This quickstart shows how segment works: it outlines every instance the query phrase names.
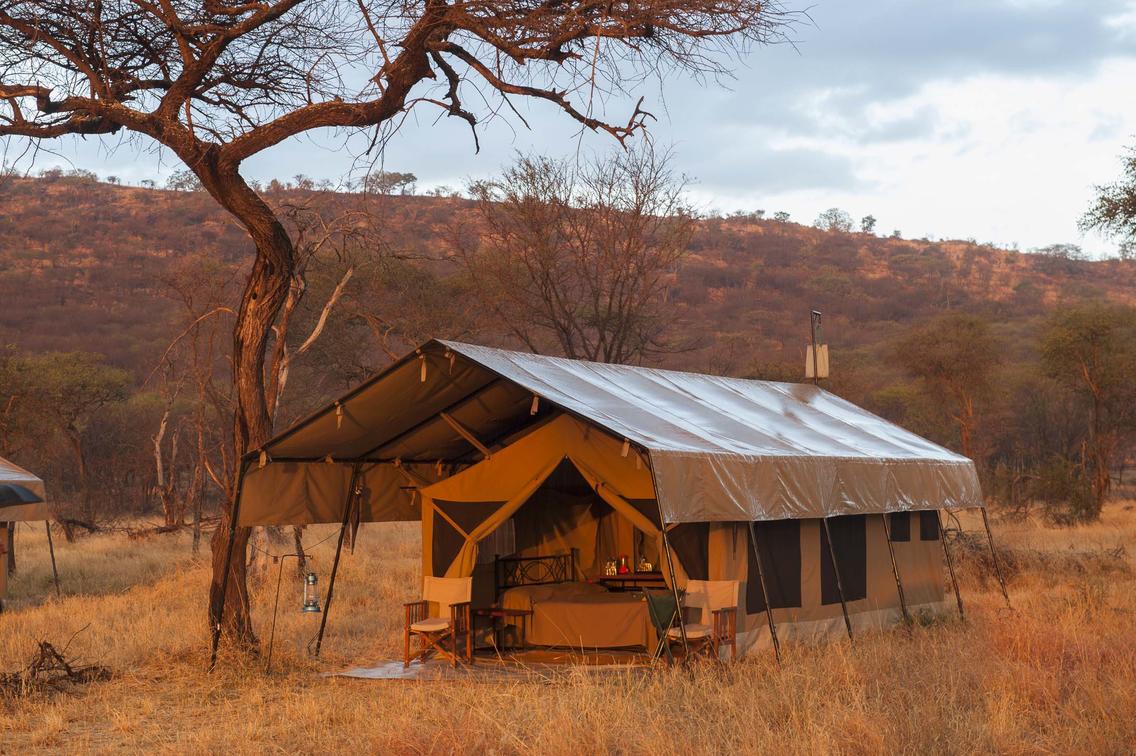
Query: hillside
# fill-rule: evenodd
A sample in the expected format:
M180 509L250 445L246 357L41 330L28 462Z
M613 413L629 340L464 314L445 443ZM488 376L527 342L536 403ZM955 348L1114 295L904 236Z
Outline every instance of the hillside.
M825 387L944 445L961 448L954 402L901 372L895 345L915 327L949 311L974 314L989 325L997 366L993 384L978 397L974 451L988 494L1019 509L1039 499L1060 512L1085 500L1085 397L1044 373L1038 352L1042 331L1054 310L1082 302L1134 303L1136 264L1117 260L1094 262L1008 251L961 241L931 242L822 231L793 223L732 217L701 220L667 296L675 318L665 353L648 356L649 364L705 372L792 381L801 380L810 308L821 309L833 368ZM9 180L2 188L4 211L0 219L0 357L77 350L100 353L115 367L125 368L132 386L106 406L77 421L84 455L96 478L84 486L74 449L45 395L73 396L75 389L40 384L90 379L50 360L9 371L8 399L0 385L0 445L10 457L54 480L57 501L88 512L153 512L156 506L152 441L174 388L189 370L183 341L175 372L155 377L164 353L196 317L209 310L218 386L227 386L222 351L228 342L229 314L252 256L250 242L205 194L122 187L79 178ZM325 218L365 209L379 237L322 256L308 269L308 297L295 316L288 340L294 350L316 321L319 310L348 264L355 273L315 347L294 362L275 425L285 427L420 342L434 336L512 347L521 346L496 317L484 311L463 268L449 256L455 240L477 233L475 206L460 198L412 196L368 197L280 188L268 195L277 206L317 208ZM228 441L228 400L222 391L211 398L210 453L221 454ZM1117 443L1111 459L1118 475L1133 455L1125 399L1117 394ZM173 410L182 444L190 444L187 396ZM1118 341L1120 359L1136 350Z
M702 220L672 294L680 318L673 339L677 351L655 358L663 365L721 373L795 372L802 361L809 309L823 310L825 335L833 346L834 384L873 374L883 347L907 326L953 308L987 315L1007 342L1025 350L1040 316L1057 303L1099 298L1129 302L1136 298L1136 265L1117 261L1094 262L1043 257L957 241L931 242L825 232L798 224L740 218ZM111 361L140 373L150 370L173 334L177 308L168 283L178 270L205 259L235 271L250 258L250 245L241 230L203 193L171 192L60 178L13 180L4 191L0 231L0 342L29 351L83 349L104 353ZM462 223L468 204L458 199L411 196L381 199L387 250L431 259L443 257L448 233ZM477 323L439 323L436 335L508 341ZM461 276L456 266L430 261L415 264L428 281ZM407 296L390 278L365 280L393 291L354 292L369 298ZM324 202L320 194L291 191L272 196L277 203ZM360 357L375 367L386 359L377 353Z

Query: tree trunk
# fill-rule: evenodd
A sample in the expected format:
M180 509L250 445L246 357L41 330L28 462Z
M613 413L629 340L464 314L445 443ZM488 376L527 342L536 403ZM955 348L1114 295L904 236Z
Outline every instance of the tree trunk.
M286 298L295 263L293 244L271 208L240 178L237 165L219 164L212 152L201 156L197 162L189 162L211 195L245 226L256 247L256 256L242 295L233 335L232 371L237 403L234 426L234 452L238 460L246 453L258 449L271 435L271 423L266 400L264 370L266 348L272 327ZM222 592L225 596L222 630L228 638L252 649L257 643L249 612L246 565L249 529L236 527L227 590L221 590L229 549L231 506L225 509L212 539L212 578L210 588L209 625L214 628L222 614ZM238 478L230 485L230 498L237 496L243 464L237 463L234 474Z

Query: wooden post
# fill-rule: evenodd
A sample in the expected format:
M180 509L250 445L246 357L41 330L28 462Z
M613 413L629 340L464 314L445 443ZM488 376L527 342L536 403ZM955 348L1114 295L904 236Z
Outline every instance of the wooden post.
M937 519L939 524L939 535L942 548L954 590L960 618L965 618L963 605L958 580L954 568L952 559L948 548L946 542L945 530L942 523L941 510L936 510Z
M61 590L56 560L54 552L52 536L50 528L50 521L45 520L45 526L53 574L54 581L57 597L61 597Z
M764 602L770 634L778 665L780 666L782 660L778 637L768 594L756 532L755 523L751 520L748 524L751 547L753 551Z
M888 513L881 513L885 536L887 542L890 559L894 577L896 582L898 594L904 619L907 624L911 624L911 619L908 608L896 558L888 520Z
M1007 607L1011 606L1007 588L995 546L986 506L980 507L984 524L988 537L988 542L995 570Z
M343 544L353 502L360 492L357 488L360 471L362 463L356 463L353 468L336 549L319 629L315 645L314 656L319 657L328 616L332 600L335 582Z
M236 490L230 514L230 523L228 536L227 553L222 579L221 592L216 625L213 632L211 647L211 657L208 671L211 672L215 668L222 629L222 623L233 556L235 535L243 485L248 464L241 460Z
M829 523L829 519L826 517L821 519L824 526L830 560L835 574L840 601L844 620L848 636L851 640L853 637L853 632L848 611L839 567L837 561Z

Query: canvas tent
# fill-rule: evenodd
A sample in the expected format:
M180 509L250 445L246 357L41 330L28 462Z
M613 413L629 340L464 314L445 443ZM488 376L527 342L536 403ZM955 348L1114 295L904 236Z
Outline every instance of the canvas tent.
M909 609L940 610L944 597L938 510L982 506L974 463L814 386L757 381L561 359L445 341L431 341L362 385L276 437L246 458L234 525L421 521L424 575L472 575L507 523L517 551L575 548L586 574L614 549L631 547L665 569L668 586L682 586L688 578L741 580L739 651L769 644L773 618L782 634L814 637L844 630L843 608L854 626L883 625L900 617L899 574ZM759 566L765 568L765 587L756 579ZM833 597L842 578L843 602ZM766 597L774 612L765 617Z
M14 528L16 523L23 522L46 520L50 519L50 511L46 503L45 485L41 479L24 469L0 457L0 523L3 536L0 546L0 603L7 597L8 564L7 551L9 542L8 531Z

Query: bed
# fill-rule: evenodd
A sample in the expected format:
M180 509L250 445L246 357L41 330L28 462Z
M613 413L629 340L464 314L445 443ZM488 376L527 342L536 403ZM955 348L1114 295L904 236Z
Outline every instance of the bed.
M572 554L543 557L501 558L496 566L498 603L502 608L532 611L527 630L527 641L530 645L568 647L586 649L607 649L651 646L652 634L646 603L641 594L610 592L602 586L577 580Z

